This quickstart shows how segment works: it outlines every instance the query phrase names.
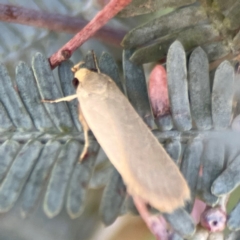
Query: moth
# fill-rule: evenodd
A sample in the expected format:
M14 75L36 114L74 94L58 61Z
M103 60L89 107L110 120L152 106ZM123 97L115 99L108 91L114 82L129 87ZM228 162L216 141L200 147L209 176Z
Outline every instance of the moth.
M121 175L130 195L138 197L160 211L169 213L180 207L184 206L185 201L189 200L190 196L189 186L176 165L153 134L134 109L125 96L119 89L112 79L106 75L101 73L95 61L97 72L84 68L80 68L81 63L73 67L74 77L74 84L76 88L76 94L52 101L42 100L46 102L54 103L64 101L70 101L77 98L79 102L79 118L83 126L85 139L85 146L81 156L82 160L88 149L88 131L91 130L99 143L112 163Z

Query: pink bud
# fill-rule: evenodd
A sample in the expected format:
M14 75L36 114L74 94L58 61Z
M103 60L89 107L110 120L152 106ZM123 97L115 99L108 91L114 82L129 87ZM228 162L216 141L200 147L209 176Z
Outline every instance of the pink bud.
M219 207L212 208L208 208L202 213L200 221L202 227L206 228L208 231L213 232L219 232L223 230L224 230L226 223L227 217L225 212L218 206Z
M149 83L148 87L149 97L153 112L155 118L162 116L168 113L169 113L169 102L168 93L167 80L167 76L165 68L161 65L156 65L152 71L149 78Z

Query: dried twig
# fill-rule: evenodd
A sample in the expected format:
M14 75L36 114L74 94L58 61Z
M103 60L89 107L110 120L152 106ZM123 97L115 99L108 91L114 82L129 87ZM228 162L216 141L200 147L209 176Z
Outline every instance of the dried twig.
M67 43L49 58L50 66L51 64L52 69L59 65L61 62L65 60L70 58L73 52L79 47L88 39L98 30L112 18L121 10L129 4L132 0L112 0L85 26L79 33L78 33Z
M75 34L81 30L85 26L89 23L85 20L81 19L77 17L72 17L64 15L58 14L49 13L32 9L29 9L21 7L9 5L0 4L0 21L15 23L37 27L41 28L45 28L50 30L66 32ZM95 37L108 43L120 46L120 43L126 32L118 29L118 30L108 27L102 27L101 30L94 33Z
M216 69L221 63L222 62L225 60L229 60L229 61L233 59L235 55L236 54L230 53L225 56L210 63L209 66L209 71Z

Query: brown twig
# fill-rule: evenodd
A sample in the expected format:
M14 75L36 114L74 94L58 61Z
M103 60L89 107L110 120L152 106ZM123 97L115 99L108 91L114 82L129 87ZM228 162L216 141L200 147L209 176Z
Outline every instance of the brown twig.
M229 60L229 61L233 59L235 55L236 54L230 53L225 56L210 63L209 66L209 71L216 69L221 63L222 62L225 60Z
M80 31L83 27L87 25L88 21L75 17L71 17L59 14L48 13L46 12L34 10L16 6L0 4L0 21L15 23L37 27L41 28L45 28L50 30L66 32L75 34ZM121 41L126 32L118 29L118 30L105 26L100 29L102 30L95 32L94 36L99 39L111 44L120 46Z
M112 0L85 26L79 33L78 33L67 43L49 58L50 66L51 64L52 69L59 65L61 62L65 60L70 58L73 52L92 36L104 25L112 18L121 10L129 4L132 0Z

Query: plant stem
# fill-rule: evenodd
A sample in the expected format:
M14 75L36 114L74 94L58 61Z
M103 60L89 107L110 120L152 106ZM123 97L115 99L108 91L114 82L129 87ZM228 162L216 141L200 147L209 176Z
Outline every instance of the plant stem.
M29 9L21 7L9 5L0 4L0 21L10 22L11 23L15 23L37 27L41 28L45 28L50 30L66 32L75 34L80 31L83 27L87 25L88 21L75 17L65 16L65 15L49 13L32 9ZM118 29L118 30L108 27L102 27L99 31L95 32L94 36L99 39L114 45L120 46L120 43L126 32Z
M231 61L230 60L234 59L234 58L236 55L232 53L230 53L225 56L210 63L209 66L209 71L216 69L221 63L222 62L225 60Z
M112 18L121 10L129 4L132 0L112 0L86 25L86 26L61 48L49 58L50 66L51 64L52 69L59 65L62 61L69 59L75 50L79 47L87 40L92 36L105 24Z

